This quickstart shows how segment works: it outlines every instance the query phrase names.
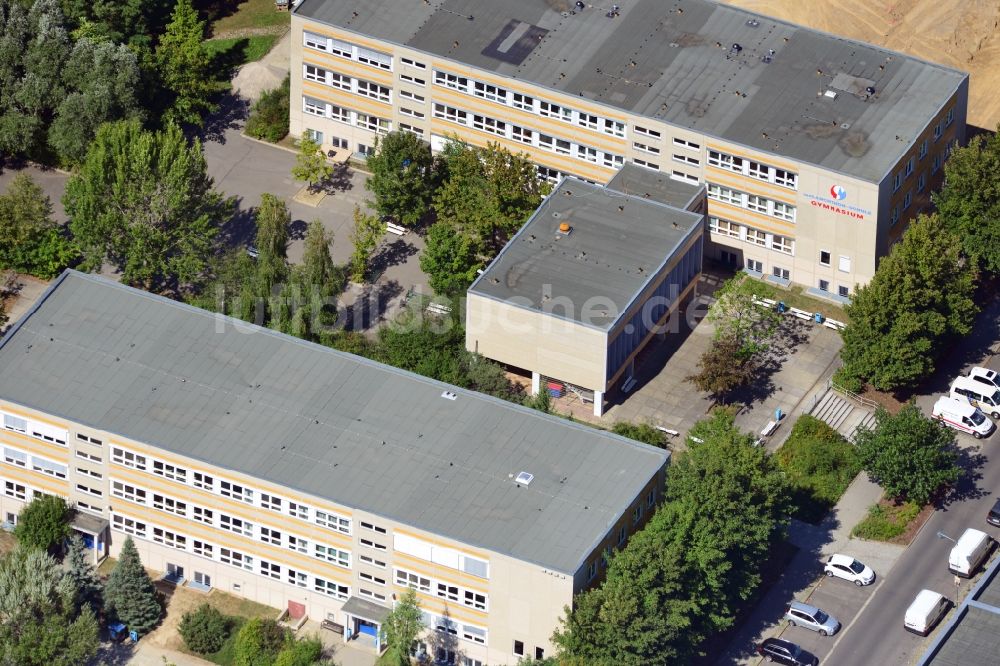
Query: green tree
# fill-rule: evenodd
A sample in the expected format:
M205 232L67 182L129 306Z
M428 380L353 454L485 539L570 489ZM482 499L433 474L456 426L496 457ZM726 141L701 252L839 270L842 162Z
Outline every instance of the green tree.
M760 361L759 357L744 353L744 346L740 339L731 334L714 340L698 360L698 372L685 378L700 390L724 400L734 391L750 384L756 376Z
M319 185L330 178L334 169L327 161L318 143L310 138L304 136L299 141L299 152L292 170L293 179L305 182L307 187L310 192L317 190Z
M425 248L420 257L420 267L428 277L431 288L438 294L449 296L462 295L476 278L478 270L484 265L476 241L464 233L457 231L449 223L438 221L428 229Z
M866 380L880 391L913 386L934 371L936 360L950 339L967 334L971 329L977 309L973 299L975 284L974 271L961 256L961 241L948 231L938 216L920 216L904 233L903 238L879 264L874 276L868 284L857 289L847 310L851 322L843 332L844 343L841 353L847 375Z
M310 285L320 288L328 286L334 278L335 267L329 250L333 242L332 233L327 233L321 221L317 218L308 225L304 241L303 260L303 267L306 279Z
M74 585L70 577L64 575L61 567L52 557L42 551L19 547L0 558L0 663L22 666L74 666L87 663L95 656L99 645L97 620L90 608L85 606L78 610Z
M69 537L71 530L69 523L73 513L63 498L51 495L45 495L34 499L20 511L14 533L19 543L28 548L33 548L52 553L60 553L65 540Z
M393 609L388 615L382 625L387 648L378 661L379 666L409 666L411 662L409 654L412 644L425 627L418 600L413 589L407 589L396 603Z
M356 204L353 216L354 222L350 238L354 248L350 260L351 279L358 283L364 282L368 270L371 257L379 242L386 232L386 223L376 216L364 212Z
M202 126L204 116L215 111L218 107L213 101L214 97L229 85L220 84L210 55L204 45L205 23L200 20L190 0L177 0L170 21L156 49L156 62L164 87L172 96L172 101L165 114L165 119L198 126Z
M944 165L944 183L940 191L932 196L943 225L955 237L961 240L964 253L981 268L994 274L1000 273L1000 189L997 177L1000 167L1000 136L996 133L973 137L966 147L954 147Z
M375 154L368 158L367 166L371 173L365 184L366 189L373 193L375 200L371 203L380 216L389 217L406 226L415 226L426 215L429 209L434 182L434 162L429 144L410 132L396 131L376 139Z
M634 423L623 421L613 423L612 432L619 435L641 442L662 448L666 448L666 435L652 424L648 422L638 423Z
M219 221L228 213L228 205L214 189L199 142L189 144L176 125L159 132L144 131L136 121L124 121L101 126L80 169L68 181L63 201L70 220L70 227L84 256L83 269L96 271L107 260L121 270L124 282L151 290L189 286L203 279L214 250Z
M825 422L807 414L799 417L786 441L776 453L778 463L787 475L791 487L795 514L799 519L817 523L833 507L861 469L856 448Z
M537 170L526 154L514 154L497 144L490 144L484 148L470 147L452 140L442 153L442 167L445 177L434 198L434 208L439 220L479 241L484 252L493 257L519 229L538 206L551 187L537 178Z
M895 416L882 409L877 410L875 427L870 430L861 430L855 437L858 455L862 466L873 480L881 486L890 497L909 500L921 505L926 504L937 490L946 485L953 483L959 478L961 471L957 464L957 454L954 434L923 415L915 403L909 402Z
M251 618L241 627L235 639L234 652L234 666L272 666L276 657L286 643L286 631L273 620L269 619Z
M284 201L268 192L261 195L261 204L256 210L255 218L257 227L255 243L258 252L257 263L257 270L259 281L259 296L269 296L273 286L283 282L288 275L287 248L291 216Z
M285 137L289 133L290 103L290 77L286 77L280 87L269 91L265 91L254 105L245 126L244 130L249 136L275 143Z
M67 568L66 575L72 582L76 591L76 606L87 605L96 615L103 606L103 584L92 563L91 556L79 535L74 534L70 539L66 559Z
M178 630L188 648L197 653L204 655L219 651L228 638L231 631L231 620L209 604L204 603L194 611L185 613L182 617Z
M12 180L6 193L0 196L0 269L9 268L45 279L53 277L76 259L77 253L75 247L52 217L51 201L41 188L26 174L20 173Z
M318 666L331 663L322 659L323 649L323 643L316 635L296 640L290 637L273 662L273 666Z
M109 577L105 589L105 611L109 617L124 623L132 631L136 631L141 636L150 632L159 622L162 616L163 609L152 581L143 566L141 560L131 537L126 537L117 562Z

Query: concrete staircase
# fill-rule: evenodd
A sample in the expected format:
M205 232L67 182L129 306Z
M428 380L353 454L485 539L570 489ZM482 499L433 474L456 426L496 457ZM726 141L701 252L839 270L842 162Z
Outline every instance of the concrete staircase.
M858 405L829 388L824 396L819 400L810 412L811 415L825 422L837 431L849 441L853 442L858 429L874 427L875 418L872 412Z

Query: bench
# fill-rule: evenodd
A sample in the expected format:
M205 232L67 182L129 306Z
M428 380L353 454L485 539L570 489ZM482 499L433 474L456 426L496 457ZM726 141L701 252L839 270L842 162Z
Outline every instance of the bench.
M403 236L407 234L409 230L401 225L396 224L392 222L386 222L386 228L387 232L400 236Z
M776 421L770 421L762 430L760 434L762 438L767 437L774 433L780 423Z
M321 622L321 628L324 629L329 630L339 635L344 635L344 626L328 619L326 619Z
M679 435L679 431L671 429L661 426L655 426L656 429L670 436L675 437Z
M449 306L437 303L432 302L427 306L426 311L437 315L447 315L451 313L451 309Z
M636 386L637 380L633 377L629 377L622 385L622 392L627 394Z

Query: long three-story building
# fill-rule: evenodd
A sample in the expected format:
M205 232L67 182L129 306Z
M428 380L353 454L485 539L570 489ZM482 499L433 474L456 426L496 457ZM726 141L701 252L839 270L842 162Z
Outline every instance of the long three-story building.
M630 0L606 7L568 0L369 0L303 0L292 16L291 132L316 137L325 147L369 154L378 135L394 130L414 132L439 150L451 135L476 146L494 142L529 155L544 178L556 180L567 173L603 185L626 161L708 189L710 233L705 255L782 284L797 283L832 300L845 300L873 275L877 261L900 236L907 221L927 205L950 147L964 138L969 75L885 49L830 35L708 0Z
M507 664L552 653L550 637L574 594L599 581L605 556L644 524L662 493L667 453L623 438L158 297L102 279L67 270L0 342L0 486L0 511L9 524L35 495L65 496L80 513L75 525L98 555L117 553L126 535L133 536L145 565L202 590L217 588L338 627L346 638L377 646L381 624L403 590L416 590L428 629L420 644L437 662L467 665Z

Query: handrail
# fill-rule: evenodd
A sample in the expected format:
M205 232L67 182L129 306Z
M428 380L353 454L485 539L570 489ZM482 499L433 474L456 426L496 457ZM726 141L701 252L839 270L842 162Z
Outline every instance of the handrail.
M862 406L876 411L880 404L870 399L865 398L838 385L832 381L828 382L832 389L850 399L854 400Z

